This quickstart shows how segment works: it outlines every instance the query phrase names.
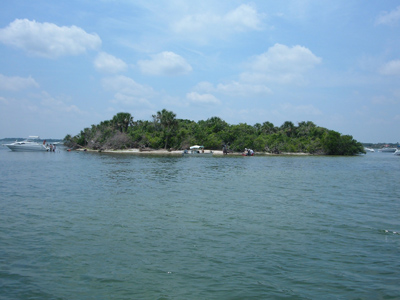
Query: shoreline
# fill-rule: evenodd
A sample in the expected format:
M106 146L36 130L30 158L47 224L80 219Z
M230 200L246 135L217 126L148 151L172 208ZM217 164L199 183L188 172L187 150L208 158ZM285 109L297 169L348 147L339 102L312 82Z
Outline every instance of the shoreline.
M112 153L117 154L123 154L146 155L163 155L178 156L182 156L183 150L173 150L171 151L163 149L155 150L156 149L148 150L141 150L137 148L121 150L96 150L84 148L85 149L77 149L72 151L89 152L94 152L112 154ZM263 152L255 152L255 156L309 156L314 155L307 153L299 153L283 152L278 154ZM225 156L221 150L211 150L213 153L213 156ZM226 156L242 156L242 152L235 152L233 153L228 153ZM210 153L210 150L206 150L205 150L204 154ZM68 150L71 151L73 150Z

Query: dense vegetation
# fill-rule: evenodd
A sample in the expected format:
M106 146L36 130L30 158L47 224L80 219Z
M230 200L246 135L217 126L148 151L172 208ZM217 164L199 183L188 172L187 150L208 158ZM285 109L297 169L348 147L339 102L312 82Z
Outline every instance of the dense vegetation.
M332 130L317 126L312 122L299 122L297 126L288 120L278 127L269 122L259 123L252 126L247 124L230 125L218 117L214 117L196 122L184 119L176 119L176 115L171 111L165 109L152 116L152 121L134 121L130 113L118 113L112 119L84 129L77 136L66 135L65 144L69 147L85 147L96 150L107 149L149 148L154 149L188 149L191 145L198 144L204 145L208 149L221 149L226 144L231 151L242 151L247 147L259 152L279 153L286 152L302 152L314 154L341 155L353 155L361 153L365 153L363 145L348 135L343 135Z

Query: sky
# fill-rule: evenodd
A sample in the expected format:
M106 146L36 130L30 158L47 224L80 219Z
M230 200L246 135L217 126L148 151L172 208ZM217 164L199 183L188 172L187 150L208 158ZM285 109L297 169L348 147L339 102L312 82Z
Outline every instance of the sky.
M318 125L353 137L360 142L399 142L400 102L400 2L396 0L334 0L288 0L284 1L266 0L241 1L235 0L99 0L95 1L83 0L54 1L40 0L5 0L0 2L0 138L38 136L42 138L64 138L67 134L76 135L83 129L110 119L119 112L129 112L135 120L151 120L153 115L164 109L175 112L177 118L196 121L219 117L230 124L245 123L251 125L268 121L279 127L286 121L294 122L311 121Z

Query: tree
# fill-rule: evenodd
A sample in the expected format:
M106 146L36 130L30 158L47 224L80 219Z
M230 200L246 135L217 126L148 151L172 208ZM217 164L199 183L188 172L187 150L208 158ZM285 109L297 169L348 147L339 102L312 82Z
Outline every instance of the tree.
M327 134L323 140L323 147L327 155L353 155L362 153L366 153L365 152L363 145L355 140L354 140L352 136L348 135L342 135L336 131L330 130Z
M112 125L113 123L114 128L121 132L125 132L126 133L128 129L128 127L133 125L133 118L130 113L126 113L120 112L115 115L112 120Z
M217 133L226 129L229 125L219 117L211 117L204 122L205 127L208 129L208 132Z
M64 141L66 142L70 142L72 140L72 136L69 134L68 134L64 137Z
M276 128L273 123L269 122L269 121L262 123L261 130L266 134L271 134L276 132Z
M290 121L285 121L280 128L281 131L285 133L288 137L292 137L290 136L294 135L295 129L295 125Z
M156 149L165 148L185 149L194 144L201 144L210 149L221 149L222 145L228 145L231 150L241 151L245 148L250 148L257 151L265 151L274 153L289 152L305 152L317 154L340 155L355 155L364 152L363 145L348 135L342 135L337 132L320 127L309 121L305 122L298 122L298 126L294 126L293 122L287 121L280 127L275 127L271 122L257 123L252 126L245 123L230 125L218 117L212 117L206 120L195 121L182 119L176 119L176 115L171 111L164 109L152 116L154 121L139 121L133 122L133 117L128 113L118 113L110 120L104 121L83 130L76 136L67 135L64 143L70 147L87 147L91 149L118 149L144 147Z
M230 149L237 151L242 151L246 148L250 148L254 149L254 142L257 137L256 129L252 126L245 123L239 123L238 125L234 125L230 126L229 131L227 134L227 141L230 145Z
M176 130L178 123L176 119L176 114L171 111L169 111L165 109L161 110L163 111L158 111L156 115L153 115L153 120L154 118L155 122L160 124L164 134L165 138L165 144L164 149L166 149L168 145L169 139L172 135L172 133Z
M306 122L304 121L298 123L297 134L297 136L306 136L310 135L311 130L315 128L316 126L313 122L309 121Z

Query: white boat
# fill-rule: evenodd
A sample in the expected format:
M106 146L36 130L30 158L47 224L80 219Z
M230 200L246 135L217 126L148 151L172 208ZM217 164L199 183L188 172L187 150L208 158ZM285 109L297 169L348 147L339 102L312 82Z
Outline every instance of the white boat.
M372 148L364 147L364 150L367 152L374 152L376 151Z
M211 156L213 155L213 151L205 152L204 150L204 146L195 145L190 147L190 150L184 150L182 153L183 156Z
M400 156L400 149L398 149L400 148L396 149L396 151L392 154Z
M9 144L5 144L10 150L18 152L29 152L44 151L48 151L49 149L45 144L45 140L43 143L39 142L39 136L30 136L26 139L21 141L16 141L13 143Z
M398 148L386 146L378 150L381 152L385 152L394 153L397 149Z

